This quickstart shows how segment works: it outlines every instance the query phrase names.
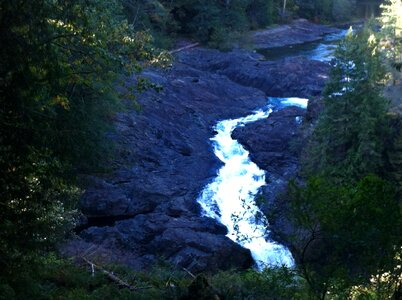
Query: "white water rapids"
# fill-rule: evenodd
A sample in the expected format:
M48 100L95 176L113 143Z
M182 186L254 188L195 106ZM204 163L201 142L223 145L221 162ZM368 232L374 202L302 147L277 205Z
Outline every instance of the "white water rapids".
M250 250L258 269L270 266L278 266L285 265L290 267L294 265L294 260L289 250L284 246L276 243L269 239L268 221L255 203L255 199L261 187L265 185L265 172L250 160L248 151L239 143L231 137L234 129L259 120L267 118L273 110L286 106L297 106L306 108L308 100L299 98L269 98L269 103L266 108L256 111L252 114L242 118L219 121L215 127L217 133L212 139L215 154L224 164L219 170L215 179L203 189L198 201L203 210L203 215L217 220L228 228L228 237L242 246Z

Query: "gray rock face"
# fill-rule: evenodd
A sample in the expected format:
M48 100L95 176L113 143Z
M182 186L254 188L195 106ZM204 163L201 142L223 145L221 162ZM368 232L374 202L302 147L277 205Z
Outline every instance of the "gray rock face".
M329 65L322 62L310 60L304 57L295 57L277 61L264 61L263 56L255 53L242 50L237 50L227 53L205 49L193 49L195 50L181 53L178 60L193 67L227 76L231 80L242 85L256 88L273 97L308 97L320 95L324 85L328 77Z
M256 49L262 49L280 47L299 44L316 41L322 39L324 34L336 33L339 30L323 25L313 24L304 19L300 19L292 22L291 24L271 29L263 30L255 32L252 37Z
M295 106L291 106L272 113L268 119L261 120L244 127L236 128L233 134L233 138L237 139L246 149L250 151L252 160L259 166L270 174L279 174L285 177L284 169L293 169L293 165L297 164L299 151L300 147L297 147L296 141L301 138L300 124L305 114L305 110Z
M133 258L126 264L143 267L155 262L158 257L162 257L174 264L190 268L194 272L209 270L250 267L253 263L249 251L242 248L225 236L226 228L210 219L200 217L200 209L196 200L203 187L215 176L220 163L213 154L209 138L213 135L212 128L217 120L238 117L249 114L253 110L266 104L266 97L264 93L256 89L243 86L229 80L226 76L199 70L178 63L169 71L148 70L146 76L163 85L163 92L148 91L139 98L142 110L138 111L128 111L118 114L115 119L116 131L113 137L118 143L119 155L115 162L116 170L104 178L93 178L81 200L81 209L88 218L90 227L80 233L81 237L86 241L106 249L117 249ZM103 227L95 227L90 225L109 218L111 220L128 219Z
M215 176L220 163L213 153L209 138L213 137L213 127L218 120L244 116L267 103L267 95L282 97L288 96L309 97L320 94L329 68L326 64L298 58L275 62L261 61L262 57L254 53L241 50L225 53L199 48L179 52L173 68L164 71L149 69L143 75L163 87L162 92L148 91L138 97L141 110L129 110L119 113L114 120L117 131L110 136L118 144L118 155L113 164L113 173L99 177L91 177L86 191L81 200L81 209L89 221L86 228L80 232L81 240L70 241L62 251L67 255L74 255L95 247L104 259L129 265L138 268L147 267L162 257L172 264L188 268L191 272L235 268L246 268L252 265L250 252L240 247L225 236L226 228L211 219L202 217L196 200L203 187ZM295 118L304 115L303 110L292 107L272 114L269 119L252 124L235 131L234 136L251 151L253 161L268 172L269 185L264 191L272 199L278 191L297 170L297 154L291 151L292 142L299 134L299 123ZM100 227L98 220L107 221ZM135 78L129 78L128 83L135 82Z
M153 213L137 216L127 220L116 222L113 227L91 227L81 232L81 237L105 248L115 248L127 253L137 253L131 264L134 265L140 261L145 262L151 254L154 258L159 257L169 259L173 264L188 268L195 272L199 272L207 269L213 271L235 267L248 268L252 263L249 251L242 248L225 237L227 231L225 227L208 218L190 217L183 217L175 218L159 213Z

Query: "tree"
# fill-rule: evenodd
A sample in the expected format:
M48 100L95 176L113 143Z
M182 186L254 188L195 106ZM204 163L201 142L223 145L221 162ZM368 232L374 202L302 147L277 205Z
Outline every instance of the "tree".
M333 19L337 21L341 21L350 20L353 14L354 10L354 1L346 0L336 0L338 1L333 1L331 15Z
M215 0L206 2L199 0L121 0L124 6L126 15L136 28L149 30L156 37L157 43L165 47L170 44L165 42L170 38L174 38L178 35L184 35L195 39L210 46L224 48L230 47L229 43L246 30L264 27L273 23L276 18L276 12L280 5L281 1L277 0Z
M304 170L306 185L290 185L291 204L290 217L300 229L298 258L303 275L317 298L324 299L329 291L339 293L343 291L346 299L350 287L361 284L366 285L371 277L382 277L378 274L391 274L392 286L396 287L400 272L397 260L402 244L400 204L397 199L395 187L381 178L390 178L389 169L391 155L386 153L393 136L387 128L389 122L387 114L388 102L381 95L382 82L385 74L382 67L383 58L380 49L378 40L369 26L360 33L356 34L351 31L339 45L336 51L330 80L324 93L324 109L313 134L312 144L307 152ZM393 158L393 168L399 164L398 158ZM398 148L398 142L393 147Z
M56 239L60 238L71 220L70 216L80 192L75 181L75 174L92 168L100 157L104 157L108 145L103 129L108 128L111 116L119 106L119 99L115 86L121 83L119 79L140 70L143 65L158 57L152 54L150 40L146 34L134 31L123 18L119 1L81 0L62 1L52 0L34 1L1 1L0 8L0 169L0 269L6 273L14 272L34 254L52 245ZM140 79L138 88L145 87Z
M387 135L386 120L387 100L381 96L381 81L384 75L381 58L378 48L378 43L370 29L365 29L362 33L356 34L350 31L346 38L342 41L336 51L330 81L326 87L324 100L325 106L314 133L314 141L311 158L307 169L310 174L314 173L318 170L333 179L339 181L355 181L371 173L380 174L384 163L384 151L383 140Z
M333 21L346 20L350 18L353 13L353 8L355 4L356 0L296 0L297 5L300 7L300 13L302 17L306 17L313 20L318 21L322 20L327 21Z
M273 23L276 19L275 12L276 5L275 1L271 0L253 0L248 3L247 9L247 13L251 28L254 29L264 27Z
M303 233L305 237L304 242L298 253L297 257L302 273L316 296L320 299L324 299L328 291L339 293L346 290L354 285L367 283L371 275L382 274L394 268L397 263L396 258L401 245L401 217L398 203L395 196L393 187L385 181L374 175L368 175L355 184L346 184L339 186L327 179L318 177L311 177L303 189L291 183L291 213L293 220Z
M399 78L401 70L402 58L402 4L401 0L388 0L383 4L381 5L382 13L380 18L381 28L381 32L383 40L382 45L387 58L389 63L387 64L390 68L392 76L393 76L394 82Z

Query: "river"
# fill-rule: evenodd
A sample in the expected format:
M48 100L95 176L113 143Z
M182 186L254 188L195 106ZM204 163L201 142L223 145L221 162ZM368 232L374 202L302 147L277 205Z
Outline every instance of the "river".
M275 98L269 97L266 106L244 117L219 121L214 128L216 133L211 139L215 155L223 162L223 166L218 170L216 178L204 188L197 201L201 205L203 216L215 219L227 227L229 238L244 247L250 250L257 269L263 269L264 267L284 265L290 267L294 266L294 260L290 251L283 245L277 243L270 239L269 222L258 207L255 201L261 187L265 185L265 171L259 168L249 157L249 153L238 141L233 139L231 135L236 128L267 118L275 110L279 110L287 106L298 106L306 109L309 99L297 98ZM329 61L332 57L335 43L345 35L346 31L341 31L340 33L328 35L319 43L312 43L294 47L298 49L294 55L304 55L312 59L323 61ZM308 46L308 50L299 49ZM294 122L301 122L297 117Z
M348 29L344 29L336 33L325 36L322 40L315 42L309 42L297 45L293 45L289 46L265 49L259 49L258 53L262 54L268 60L276 60L288 57L300 56L304 56L314 60L325 61L330 61L333 57L333 52L336 47L337 43L340 39L346 35Z
M225 120L218 122L215 128L217 133L212 139L215 155L225 164L219 171L215 180L205 187L198 201L203 209L203 215L218 220L228 228L228 237L242 246L250 250L258 268L261 269L265 266L280 265L293 266L294 262L291 253L287 248L268 239L269 233L269 222L256 204L254 200L260 188L265 184L265 172L250 160L248 151L239 143L231 137L233 129L268 117L272 111L286 106L294 105L306 108L308 100L299 98L269 98L267 106L243 118Z

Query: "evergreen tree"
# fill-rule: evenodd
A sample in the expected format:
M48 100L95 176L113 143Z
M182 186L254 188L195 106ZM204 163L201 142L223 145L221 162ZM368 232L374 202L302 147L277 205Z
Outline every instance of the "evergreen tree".
M393 142L392 146L388 150L387 152L389 164L389 171L388 175L390 180L394 183L397 190L397 194L399 198L400 203L402 203L402 137L401 124L398 124L398 131L395 135L396 137Z
M251 0L247 7L247 12L251 29L255 29L263 27L270 25L276 20L275 13L277 9L277 3L272 0Z
M332 18L336 21L342 21L349 20L352 18L355 6L355 1L347 0L336 0L338 1L333 1L331 14Z
M224 48L234 39L239 37L239 35L250 29L262 28L273 23L277 17L277 11L279 11L279 0L215 0L211 1L191 0L177 0L173 1L167 0L121 0L125 8L125 11L129 21L137 28L150 30L155 37L158 43L165 46L169 43L163 43L169 38L174 38L178 35L184 35L195 39L210 46Z
M317 21L333 21L346 20L350 18L353 14L353 9L356 3L356 0L296 0L297 5L300 7L299 12L300 15L309 19Z
M380 174L383 164L383 139L387 134L386 123L387 101L381 95L381 87L380 82L383 77L382 62L376 39L370 30L366 29L358 35L350 31L346 38L342 41L336 51L333 70L331 75L331 79L325 90L325 107L315 132L315 144L311 159L310 171L314 172L318 170L324 174L338 181L344 181L357 180L371 173Z
M370 175L361 179L355 184L344 184L340 186L323 177L311 177L304 189L291 184L290 187L292 219L305 237L301 242L301 247L296 253L301 271L317 298L324 299L327 292L346 293L351 286L361 284L367 284L371 276L388 272L400 274L400 270L395 269L399 249L402 244L401 219L398 203L395 198L394 189L390 184L376 176ZM396 283L390 279L389 285ZM392 279L398 281L397 277Z
M383 4L381 5L382 13L380 18L382 38L384 39L382 44L383 48L389 63L387 64L390 68L394 81L400 79L400 75L402 63L402 4L401 0L388 0Z
M400 205L395 194L395 187L381 178L393 179L389 172L389 157L393 168L397 167L400 163L397 157L387 154L386 147L392 135L388 128L387 101L381 95L384 72L382 65L383 60L378 41L373 30L367 27L360 33L356 34L350 31L347 36L339 45L336 51L330 80L324 94L324 109L315 129L313 140L304 170L309 179L304 187L290 185L291 207L290 218L297 224L305 238L300 241L298 260L305 278L318 299L325 299L327 292L345 293L345 298L349 293L349 287L358 284L367 285L370 277L385 273L390 274L389 286L397 287L399 270L397 260L402 242ZM398 141L393 148L398 149Z

